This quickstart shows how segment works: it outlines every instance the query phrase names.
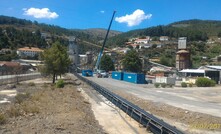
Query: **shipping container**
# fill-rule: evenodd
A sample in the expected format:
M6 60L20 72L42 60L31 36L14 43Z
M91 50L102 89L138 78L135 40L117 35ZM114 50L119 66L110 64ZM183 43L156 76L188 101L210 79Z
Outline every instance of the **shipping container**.
M93 71L91 70L82 70L82 76L90 77L93 76Z
M145 74L132 73L128 73L124 72L123 75L123 79L124 81L138 84L145 84L146 83L145 80Z
M112 74L112 79L121 80L123 80L123 72L119 72L113 71Z

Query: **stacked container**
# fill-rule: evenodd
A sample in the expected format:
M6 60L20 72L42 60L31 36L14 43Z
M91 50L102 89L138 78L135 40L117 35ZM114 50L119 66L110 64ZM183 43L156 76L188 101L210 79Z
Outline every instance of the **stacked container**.
M123 80L123 72L119 72L113 71L112 74L112 79L121 80Z
M124 81L138 84L145 84L145 74L130 73L124 72L123 75L123 79Z

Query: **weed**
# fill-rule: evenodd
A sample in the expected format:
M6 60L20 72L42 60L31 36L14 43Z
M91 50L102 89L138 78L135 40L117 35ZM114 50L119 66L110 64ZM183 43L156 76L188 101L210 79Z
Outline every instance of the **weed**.
M35 86L35 83L34 82L30 82L29 84L28 82L28 86Z
M21 103L25 100L28 100L26 99L30 98L30 93L26 92L27 93L18 93L15 97L15 102L20 104Z
M157 88L159 88L160 84L158 83L154 83L154 86Z
M11 106L7 111L7 115L8 113L9 117L16 117L22 115L21 112L21 110L19 108L14 105L15 106Z
M181 87L187 87L187 83L183 82L181 83Z
M167 85L166 83L161 83L161 87L165 88Z
M6 122L6 118L4 114L2 113L0 113L0 125L7 123Z
M64 81L61 79L60 78L56 84L56 87L59 88L63 88L64 86Z

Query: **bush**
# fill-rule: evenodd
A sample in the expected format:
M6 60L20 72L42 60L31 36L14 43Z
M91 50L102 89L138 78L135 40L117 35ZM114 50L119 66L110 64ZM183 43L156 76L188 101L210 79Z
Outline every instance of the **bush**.
M189 87L192 87L193 85L193 83L189 83Z
M167 85L171 88L173 87L173 84L171 84Z
M155 83L154 86L157 88L159 88L160 84L159 83Z
M200 77L198 79L197 77L196 83L197 87L212 87L216 85L216 82L213 80L207 79L209 78Z
M183 82L181 83L181 87L187 87L187 83Z
M24 93L18 93L15 97L15 102L20 104L21 103L25 100L29 98L30 98L30 93L26 93L28 92Z
M64 81L60 79L61 80L58 80L57 84L56 82L56 87L59 88L63 88L64 86Z
M4 114L2 113L0 113L0 125L5 123L6 122L6 118Z
M166 83L161 83L161 87L165 88L167 85Z
M7 111L7 115L10 117L17 117L21 115L22 115L21 110L21 109L15 106L11 106Z
M29 86L35 86L35 83L33 82L28 83Z

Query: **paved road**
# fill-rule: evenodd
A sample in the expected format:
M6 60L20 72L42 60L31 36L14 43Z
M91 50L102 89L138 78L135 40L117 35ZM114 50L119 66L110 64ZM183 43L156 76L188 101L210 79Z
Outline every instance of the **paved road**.
M173 88L155 88L152 83L148 85L146 84L135 84L122 81L115 80L110 78L105 78L87 77L88 79L93 81L107 88L112 91L117 90L132 94L143 99L150 100L156 102L160 102L184 109L196 112L204 113L209 114L215 116L221 117L221 86L212 88L200 88L196 87L188 88L175 87Z

